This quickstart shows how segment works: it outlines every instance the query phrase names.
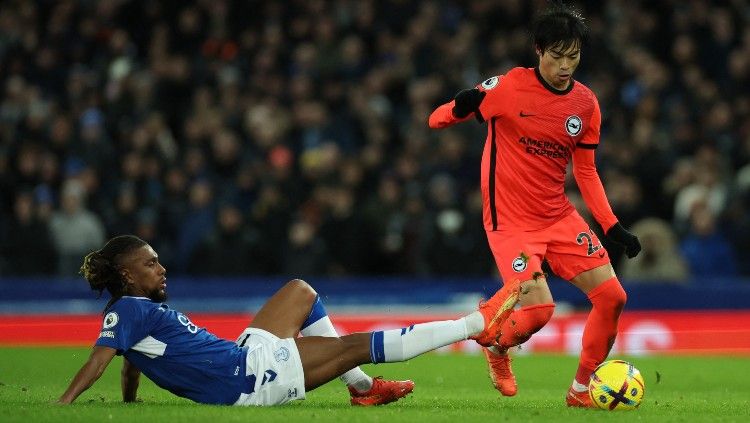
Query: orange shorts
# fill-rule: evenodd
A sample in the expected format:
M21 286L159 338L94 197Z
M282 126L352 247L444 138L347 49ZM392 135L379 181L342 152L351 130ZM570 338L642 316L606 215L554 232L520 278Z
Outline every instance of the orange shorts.
M535 273L542 272L541 267L542 261L546 260L555 274L568 281L583 272L606 264L610 262L608 254L597 237L577 211L575 211L546 229L531 231L487 231L487 238L501 276L503 280L518 279L522 281L533 279Z

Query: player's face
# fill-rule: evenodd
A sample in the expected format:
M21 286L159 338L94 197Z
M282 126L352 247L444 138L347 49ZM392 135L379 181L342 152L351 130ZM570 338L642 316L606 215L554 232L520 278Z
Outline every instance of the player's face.
M146 245L130 253L122 262L123 273L128 283L128 294L135 296L143 296L159 302L166 301L167 296L166 289L166 269L159 263L158 256L151 246Z
M543 52L536 50L539 57L539 69L542 76L548 84L557 89L562 90L566 89L570 83L572 76L580 61L580 43L575 43L563 51L561 44L559 43L548 48Z

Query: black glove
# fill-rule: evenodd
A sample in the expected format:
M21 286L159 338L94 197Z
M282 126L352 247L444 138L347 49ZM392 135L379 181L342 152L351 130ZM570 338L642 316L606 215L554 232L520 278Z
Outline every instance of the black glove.
M457 93L454 98L455 104L452 110L453 115L457 118L464 118L473 112L478 112L478 109L482 101L486 95L486 92L479 91L479 90L475 88L473 89L465 89ZM477 113L477 117L479 118L481 114Z
M606 233L607 238L616 243L622 245L628 258L632 258L638 255L641 250L641 245L638 239L638 237L628 231L617 221Z

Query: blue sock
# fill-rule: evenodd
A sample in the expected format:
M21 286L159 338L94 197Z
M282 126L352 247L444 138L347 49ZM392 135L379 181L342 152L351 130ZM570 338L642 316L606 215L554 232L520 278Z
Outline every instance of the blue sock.
M371 333L370 350L371 362L376 364L385 362L384 341L384 331L376 331Z
M324 307L319 295L317 295L315 301L312 306L311 312L305 321L302 325L301 330L305 329L309 326L328 315Z
M300 331L303 336L312 336L335 337L339 336L328 316L319 295L318 295L313 304L309 315L302 325ZM365 392L371 389L372 385L372 378L363 372L358 366L340 376L341 380L348 385L355 388L360 392Z

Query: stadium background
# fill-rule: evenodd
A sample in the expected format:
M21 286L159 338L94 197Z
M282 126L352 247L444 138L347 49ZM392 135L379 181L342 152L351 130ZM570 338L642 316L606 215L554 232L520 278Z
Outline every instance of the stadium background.
M482 229L478 174L484 127L471 123L443 131L428 131L428 113L459 90L518 65L533 66L536 62L527 35L528 22L544 1L183 1L103 1L3 1L0 11L0 344L89 345L98 332L97 314L102 307L76 273L83 255L116 234L135 233L153 245L167 268L172 306L200 315L194 320L231 339L268 294L291 277L302 277L318 287L346 332L469 311L479 296L491 292L498 282ZM597 152L599 170L615 213L641 240L645 249L638 258L625 262L618 247L606 244L630 297L617 352L750 353L750 54L750 5L745 1L609 1L577 1L593 30L576 77L597 93L603 113L602 145ZM550 286L561 303L554 321L522 351L577 351L586 298L556 279ZM567 188L579 210L590 219L571 178Z

